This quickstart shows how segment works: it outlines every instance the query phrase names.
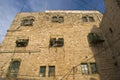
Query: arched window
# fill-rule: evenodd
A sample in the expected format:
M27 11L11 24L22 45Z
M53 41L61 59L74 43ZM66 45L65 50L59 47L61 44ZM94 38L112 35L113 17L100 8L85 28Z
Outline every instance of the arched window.
M10 65L8 70L7 77L17 77L18 71L19 71L20 61L16 60L14 61L12 61Z
M59 18L59 23L64 22L64 18L65 17L61 16Z
M52 18L52 22L58 22L57 16L53 16Z

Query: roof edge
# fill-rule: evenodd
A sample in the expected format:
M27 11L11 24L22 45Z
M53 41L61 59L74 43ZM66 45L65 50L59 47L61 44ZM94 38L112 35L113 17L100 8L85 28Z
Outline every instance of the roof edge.
M59 13L101 13L99 11L95 10L47 10L44 12L49 13L56 13L54 12Z

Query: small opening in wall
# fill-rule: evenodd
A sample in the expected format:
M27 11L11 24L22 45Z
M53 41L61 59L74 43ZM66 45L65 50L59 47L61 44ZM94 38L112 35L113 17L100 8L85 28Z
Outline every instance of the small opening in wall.
M109 30L112 34L113 32L112 28L109 28Z
M115 64L113 65L118 66L118 63L116 62L113 63Z
M114 59L115 59L115 56L111 57Z

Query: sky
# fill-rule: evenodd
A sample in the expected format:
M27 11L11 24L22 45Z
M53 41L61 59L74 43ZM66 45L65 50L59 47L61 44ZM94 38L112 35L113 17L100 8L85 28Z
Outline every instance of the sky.
M0 44L3 41L4 37L12 22L17 13L22 12L44 12L46 10L97 10L101 12L102 13L104 13L105 9L105 6L103 0L0 0Z

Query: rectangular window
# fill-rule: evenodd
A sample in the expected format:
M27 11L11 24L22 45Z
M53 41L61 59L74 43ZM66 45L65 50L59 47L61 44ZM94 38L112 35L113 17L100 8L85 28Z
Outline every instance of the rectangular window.
M29 39L20 39L16 40L16 47L26 47L28 45Z
M64 44L64 38L51 38L50 41L50 47L62 47Z
M33 26L33 23L35 19L34 16L26 16L28 17L23 17L22 21L21 22L21 26Z
M93 17L89 17L89 20L90 22L94 22L95 21Z
M82 74L88 74L89 73L88 64L86 63L81 63Z
M52 22L59 23L65 22L64 21L64 17L62 16L53 16L52 18Z
M45 77L46 75L46 66L40 66L40 77Z
M88 22L88 20L86 16L82 17L83 22Z
M97 72L97 70L96 63L90 63L91 72L92 74L96 74Z
M48 75L50 77L55 76L55 66L49 66L49 70Z
M33 25L33 21L35 20L31 19L31 20L26 19L21 22L21 26L32 26Z

